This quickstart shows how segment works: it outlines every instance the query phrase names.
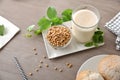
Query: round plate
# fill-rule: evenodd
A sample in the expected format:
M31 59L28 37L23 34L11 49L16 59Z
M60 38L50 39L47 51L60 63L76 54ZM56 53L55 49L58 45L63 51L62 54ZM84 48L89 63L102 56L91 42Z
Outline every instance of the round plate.
M108 55L98 55L96 56L95 56L85 61L81 66L77 73L78 74L80 73L78 72L85 70L89 70L93 71L98 72L97 69L98 64L101 59L106 56Z

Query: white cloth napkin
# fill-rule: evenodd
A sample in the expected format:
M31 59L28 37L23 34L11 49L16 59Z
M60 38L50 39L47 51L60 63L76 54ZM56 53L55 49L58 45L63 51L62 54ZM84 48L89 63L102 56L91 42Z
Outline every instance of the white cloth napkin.
M0 36L0 49L4 46L14 37L16 33L20 31L20 29L9 21L1 16L0 17L0 25L4 25L5 29L5 33L4 36Z
M117 35L117 38L115 42L116 44L116 49L119 50L120 50L120 12L108 22L106 23L105 27L110 31L116 35Z

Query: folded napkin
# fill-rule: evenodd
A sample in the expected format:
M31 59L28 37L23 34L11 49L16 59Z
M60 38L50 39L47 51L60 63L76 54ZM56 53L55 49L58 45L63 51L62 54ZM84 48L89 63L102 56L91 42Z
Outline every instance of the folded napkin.
M120 36L117 36L116 43L115 41L116 45L116 49L119 50L120 50Z
M0 25L4 25L5 27L5 32L4 36L0 36L0 49L4 46L14 37L17 32L19 32L20 29L9 21L1 16L0 17Z
M120 50L120 12L108 22L106 23L105 27L110 31L116 35L117 35L117 38L115 42L116 44L116 49L119 50Z

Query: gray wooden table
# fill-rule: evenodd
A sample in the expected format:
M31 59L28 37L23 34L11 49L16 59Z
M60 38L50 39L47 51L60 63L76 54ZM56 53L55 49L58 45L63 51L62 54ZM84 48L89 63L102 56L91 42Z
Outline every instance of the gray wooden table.
M21 32L10 41L4 48L0 50L0 80L21 80L21 76L20 76L18 71L14 63L13 62L13 57L16 56L19 60L22 66L26 73L26 74L32 72L33 74L33 76L28 76L29 80L75 80L76 74L79 68L82 64L85 61L91 57L96 56L94 55L109 54L115 54L120 55L120 51L116 51L115 46L116 46L114 42L115 42L116 36L114 35L106 29L104 27L105 23L108 21L120 11L120 0L62 0L64 1L60 0L0 0L0 16L2 16L6 18L16 25L21 29ZM42 36L34 36L31 38L26 38L23 36L26 32L27 25L28 26L33 24L37 24L37 21L46 13L46 9L50 6L54 6L57 10L59 13L64 10L64 9L69 8L73 9L84 3L87 4L89 4L95 6L99 9L101 16L100 26L103 30L105 34L104 38L105 40L105 45L101 47L84 51L80 52L73 53L73 54L54 59L50 60L42 58L47 55L45 47ZM65 64L68 62L73 64L73 66L71 69L67 68ZM54 68L56 65L59 69L63 69L63 72L55 71ZM43 66L41 67L43 68L39 69L39 72L35 72L35 70L38 66L40 64ZM34 50L33 52L33 48L37 48L36 52L38 52L38 55L34 55L35 51ZM43 61L43 64L40 63L40 59L41 60ZM48 68L44 65L48 64L49 66Z

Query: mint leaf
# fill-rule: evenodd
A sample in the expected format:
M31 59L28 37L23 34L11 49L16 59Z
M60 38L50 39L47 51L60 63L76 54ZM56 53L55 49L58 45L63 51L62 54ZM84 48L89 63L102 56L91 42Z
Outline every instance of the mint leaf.
M52 22L44 17L42 18L38 21L39 30L40 29L42 31L47 29L51 26Z
M99 43L103 43L104 41L104 39L102 35L100 36L99 37Z
M36 25L30 25L29 27L28 25L27 31L32 32L30 31L34 31L33 30L35 26Z
M0 35L3 36L4 34L4 29L5 31L4 25L0 25Z
M93 41L93 42L98 43L102 43L103 41L103 32L99 30L100 31L96 31L94 34L93 39L92 37Z
M98 47L98 43L96 43L92 44L96 47Z
M57 16L57 12L55 8L53 7L49 7L47 10L47 14L48 18L52 19L56 17Z
M99 43L99 35L95 34L92 39L94 41L92 42Z
M40 35L42 31L39 29L38 29L33 32L37 35Z
M47 12L47 16L44 16L39 20L37 24L38 24L39 29L35 30L34 27L36 25L32 25L27 28L27 31L32 32L34 32L34 34L38 35L44 30L46 30L50 27L56 25L60 25L64 22L69 21L71 20L72 10L73 9L68 9L64 10L61 14L61 17L58 16L57 13L56 9L53 7L48 7ZM31 37L31 35L29 34L27 35Z
M53 26L54 25L58 25L63 23L62 19L58 17L57 17L55 19L54 17L51 21Z
M90 47L94 45L96 47L98 47L98 43L99 44L104 42L103 33L104 32L100 30L100 28L97 28L97 32L96 30L92 38L92 42L89 42L85 44L86 47Z
M93 42L89 42L85 44L86 47L90 47L94 45L94 43Z
M63 11L62 14L62 18L64 22L72 20L71 19L72 13L72 9L67 9Z
M103 32L99 30L94 32L96 33L94 34L98 35L102 35L103 33Z

